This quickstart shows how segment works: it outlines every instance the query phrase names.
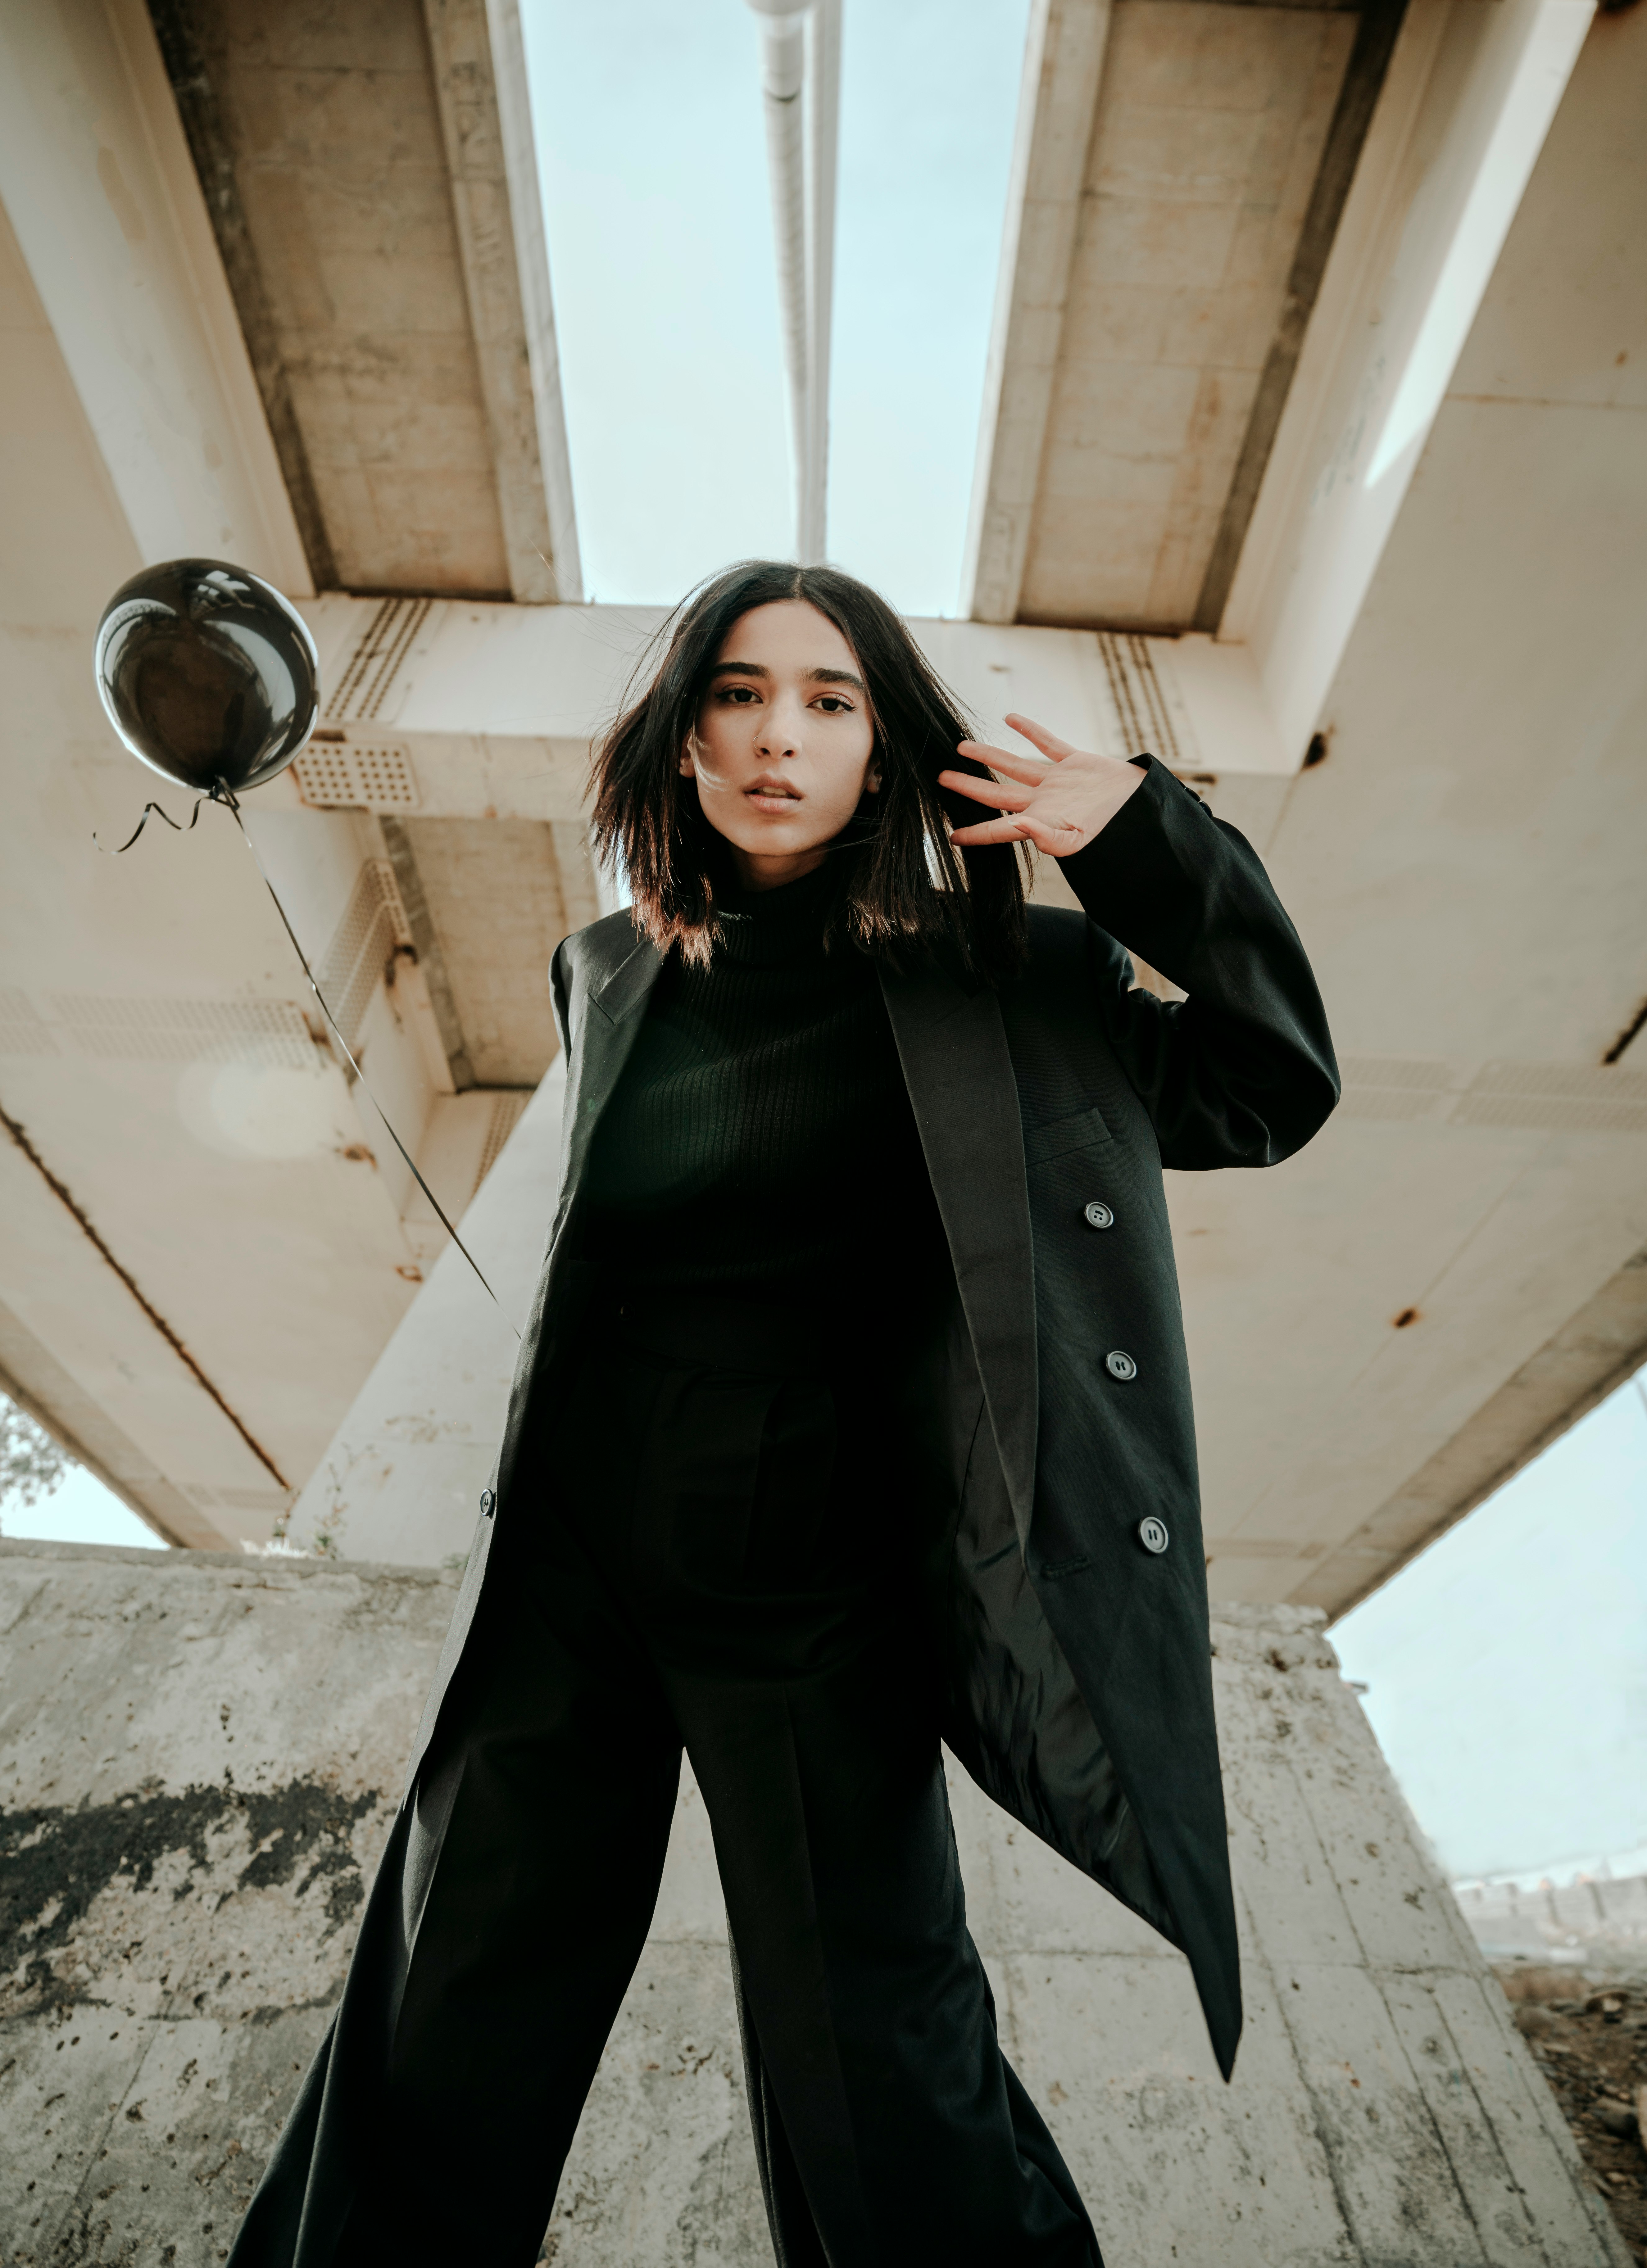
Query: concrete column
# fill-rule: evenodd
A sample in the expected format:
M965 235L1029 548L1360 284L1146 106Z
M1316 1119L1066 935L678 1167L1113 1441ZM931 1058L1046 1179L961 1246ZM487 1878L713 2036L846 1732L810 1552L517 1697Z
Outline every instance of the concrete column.
M225 2251L334 2004L458 1582L452 1572L0 1542L0 1756L10 1813L0 1830L11 1939L0 1959L0 2221L8 2258L153 2260L209 2268ZM1184 1960L952 1771L952 1798L972 1929L992 1977L1005 2045L1080 2182L1107 2259L1192 2268L1629 2268L1629 2257L1497 1986L1414 1830L1312 1609L1219 1607L1212 1631L1249 2021L1233 2084L1219 2080ZM723 1910L702 1800L685 1779L654 1926L576 2135L542 2256L568 2268L770 2268L733 2014Z
M558 1190L565 1059L558 1057L457 1226L498 1297L494 1307L460 1252L448 1244L373 1368L293 1507L287 1535L299 1548L410 1566L437 1567L467 1554L484 1490L500 1442L521 1329L535 1293Z

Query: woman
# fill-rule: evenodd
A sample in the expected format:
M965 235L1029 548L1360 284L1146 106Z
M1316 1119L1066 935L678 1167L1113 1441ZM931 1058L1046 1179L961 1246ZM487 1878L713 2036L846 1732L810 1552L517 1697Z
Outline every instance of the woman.
M1038 759L975 744L897 616L868 588L833 571L752 563L715 578L682 609L653 682L606 736L595 765L596 837L628 875L634 904L563 943L550 976L568 1065L563 1190L504 1438L403 1806L334 2021L233 2252L235 2264L532 2262L583 2101L652 1916L684 1746L707 1807L727 1901L757 2154L779 2263L1097 2268L1099 2247L1057 2147L998 2048L989 1992L965 1920L940 1761L941 1735L990 1794L1187 1953L1226 2077L1240 2029L1236 1937L1215 1734L1190 1396L1160 1168L1272 1164L1309 1139L1337 1099L1334 1058L1304 954L1250 847L1159 765L1084 754L1019 718ZM1019 846L1057 858L1088 914L1023 907ZM1133 987L1121 938L1188 992L1176 1005Z

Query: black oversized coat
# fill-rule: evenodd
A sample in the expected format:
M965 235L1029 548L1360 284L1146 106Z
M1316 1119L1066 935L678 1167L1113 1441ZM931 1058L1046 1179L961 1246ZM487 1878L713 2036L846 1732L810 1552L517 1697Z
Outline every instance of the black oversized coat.
M1338 1076L1320 999L1301 945L1252 848L1153 762L1141 788L1065 871L1087 912L1031 908L1028 966L998 990L933 965L883 974L883 993L953 1262L957 1295L946 1339L927 1365L917 1422L947 1546L934 1602L945 1674L945 1739L979 1783L1011 1813L1144 1917L1188 1955L1222 2069L1230 2071L1241 2024L1237 1940L1213 1706L1191 1391L1162 1170L1272 1165L1307 1142L1337 1101ZM543 1498L522 1477L552 1473L552 1392L595 1282L577 1235L585 1167L662 961L622 913L565 940L551 975L567 1061L563 1182L543 1278L518 1364L505 1438L417 1743L422 1756L469 1644L483 1645L487 1595ZM1171 1005L1136 988L1122 940L1189 995Z

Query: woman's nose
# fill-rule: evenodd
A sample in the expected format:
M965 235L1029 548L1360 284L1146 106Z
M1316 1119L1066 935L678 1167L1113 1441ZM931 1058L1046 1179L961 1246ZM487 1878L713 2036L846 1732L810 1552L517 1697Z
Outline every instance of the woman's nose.
M756 745L758 753L772 760L800 754L801 719L797 705L781 700L770 705L764 711Z

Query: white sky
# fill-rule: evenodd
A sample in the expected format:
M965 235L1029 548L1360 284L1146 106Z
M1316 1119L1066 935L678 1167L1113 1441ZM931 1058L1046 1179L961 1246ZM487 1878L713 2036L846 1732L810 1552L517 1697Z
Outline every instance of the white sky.
M1409 1802L1451 1876L1549 1872L1555 1878L1647 1846L1647 1405L1640 1373L1333 1629L1345 1675L1368 1683L1367 1713Z
M792 556L791 484L755 18L742 0L523 1L586 594L603 601L673 603L700 577L742 556ZM955 613L1028 13L1027 0L846 0L832 372L829 556L912 614Z

